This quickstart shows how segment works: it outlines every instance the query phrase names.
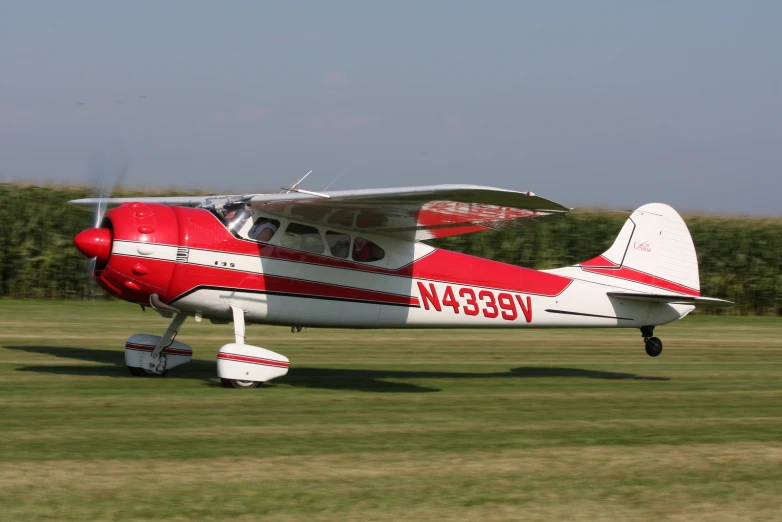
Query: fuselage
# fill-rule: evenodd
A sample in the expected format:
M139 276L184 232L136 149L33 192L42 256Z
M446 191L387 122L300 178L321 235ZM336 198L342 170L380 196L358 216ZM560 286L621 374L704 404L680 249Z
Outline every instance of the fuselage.
M299 221L293 216L273 216L279 229L268 242L250 239L248 232L253 221L234 231L214 213L204 209L133 203L114 208L105 215L111 232L111 255L93 274L101 286L122 299L146 305L153 293L175 309L216 321L231 321L231 306L243 309L247 322L283 325L357 328L528 327L632 327L676 321L692 309L689 305L646 303L612 299L607 293L615 290L648 290L650 282L633 276L611 278L588 264L547 271L537 271L432 247L426 244L343 230L336 224ZM346 234L354 248L357 240L373 242L384 255L376 261L358 261L325 245L321 253L286 246L285 236L292 223L317 229L320 236Z

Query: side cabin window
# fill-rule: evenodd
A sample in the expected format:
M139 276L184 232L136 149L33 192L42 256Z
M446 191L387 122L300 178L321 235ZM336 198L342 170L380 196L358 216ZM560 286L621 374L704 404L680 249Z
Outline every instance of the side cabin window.
M352 258L354 261L365 262L372 262L381 260L384 258L385 254L384 250L379 246L366 238L356 237L353 244L352 254Z
M327 231L325 235L328 246L332 256L343 259L347 258L350 250L351 236L343 233L331 231Z
M247 234L250 239L261 242L270 242L280 228L280 221L262 216L255 219L252 226L248 231Z
M310 226L292 222L287 227L281 241L282 246L303 251L318 254L325 252L325 246L317 228Z

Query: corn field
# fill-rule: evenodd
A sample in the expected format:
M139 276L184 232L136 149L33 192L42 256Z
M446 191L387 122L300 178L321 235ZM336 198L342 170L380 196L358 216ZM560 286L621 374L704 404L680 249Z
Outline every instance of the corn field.
M72 244L72 238L80 231L91 226L91 213L66 204L68 200L89 196L89 189L82 187L40 187L15 184L0 184L0 215L3 225L0 229L0 296L7 298L46 298L63 299L106 298L105 294L88 280L86 261ZM698 252L702 295L733 300L737 306L719 313L782 315L782 219L684 215ZM524 228L451 237L431 242L437 246L513 264L540 269L571 265L602 254L612 243L628 215L614 212L575 212L568 217L532 223ZM115 195L128 196L131 191Z

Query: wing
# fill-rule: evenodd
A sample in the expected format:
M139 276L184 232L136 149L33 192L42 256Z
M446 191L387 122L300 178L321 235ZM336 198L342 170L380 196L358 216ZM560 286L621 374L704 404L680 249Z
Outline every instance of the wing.
M108 198L88 198L70 201L73 205L94 206L100 203L111 206L129 202L155 203L178 206L201 207L229 202L245 201L255 208L264 212L294 219L356 231L370 232L406 240L424 240L482 231L517 227L536 219L569 213L570 209L529 192L519 192L496 188L470 185L439 185L414 187L337 191L317 193L294 189L290 192L241 195Z
M91 207L99 204L112 206L130 202L153 203L177 206L182 206L195 207L201 205L204 200L210 198L220 197L224 198L229 196L202 196L149 197L113 198L87 198L68 201L72 205Z
M263 212L324 225L330 225L344 229L374 233L406 240L423 240L481 231L517 226L532 219L569 213L570 209L529 192L519 192L490 187L467 185L440 185L433 186L337 191L323 193L301 192L255 195L248 200L250 205Z

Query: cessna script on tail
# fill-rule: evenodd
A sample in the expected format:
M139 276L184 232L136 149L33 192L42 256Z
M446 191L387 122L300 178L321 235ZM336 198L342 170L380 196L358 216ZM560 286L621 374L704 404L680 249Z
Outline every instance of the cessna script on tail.
M652 202L637 209L625 223L612 247L600 256L569 267L538 271L435 248L422 240L519 226L533 220L566 214L570 209L534 194L472 185L431 186L315 193L291 187L287 193L255 195L88 199L70 202L97 208L96 227L82 232L73 239L78 249L92 260L92 278L111 295L152 308L172 320L163 335L134 334L125 346L126 363L132 375L162 374L191 360L192 348L174 339L187 317L234 323L235 340L219 349L216 371L226 387L255 387L287 373L290 361L281 354L245 343L246 323L285 325L298 332L302 327L361 328L487 328L598 327L639 328L649 356L659 356L663 343L653 335L654 327L680 319L699 305L727 305L731 303L701 296L696 253L688 229L679 214L667 205ZM117 204L103 216L98 209Z

